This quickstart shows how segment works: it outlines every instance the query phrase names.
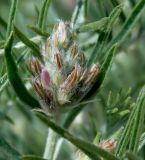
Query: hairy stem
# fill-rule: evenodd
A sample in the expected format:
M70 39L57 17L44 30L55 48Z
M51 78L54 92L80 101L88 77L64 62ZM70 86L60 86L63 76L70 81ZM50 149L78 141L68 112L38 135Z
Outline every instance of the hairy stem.
M49 129L48 134L48 135L47 139L44 153L43 158L47 159L48 160L53 160L54 155L57 142L59 137L58 134L51 129Z

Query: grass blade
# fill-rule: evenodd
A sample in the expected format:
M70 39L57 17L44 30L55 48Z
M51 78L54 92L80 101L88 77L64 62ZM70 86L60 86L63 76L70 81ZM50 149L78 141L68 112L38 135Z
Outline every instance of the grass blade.
M22 101L33 108L35 107L39 107L39 105L38 101L37 101L29 94L24 85L18 74L17 67L13 58L11 54L11 52L13 41L13 33L11 33L11 34L7 42L6 41L5 52L5 57L6 61L7 71L8 78L11 84L17 95L20 99Z

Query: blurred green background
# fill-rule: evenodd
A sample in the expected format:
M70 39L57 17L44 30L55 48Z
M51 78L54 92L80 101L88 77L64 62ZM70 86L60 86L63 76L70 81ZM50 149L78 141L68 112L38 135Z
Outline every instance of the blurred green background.
M107 76L104 84L95 98L93 103L88 103L83 111L78 116L70 128L70 132L77 136L89 141L93 141L98 131L101 132L104 138L108 137L115 130L123 124L128 116L129 111L122 115L120 113L126 109L133 102L134 102L139 91L145 82L145 12L132 29L131 33L118 49L111 69ZM31 154L42 155L43 153L45 143L47 134L47 127L38 120L32 113L28 107L20 102L9 83L0 93L0 138L3 137L22 154ZM18 28L29 37L33 37L37 35L29 29L27 25L34 25L37 23L38 15L41 5L42 0L19 0L15 22ZM53 0L48 12L48 31L52 31L52 27L60 18L69 22L76 3L75 0ZM103 17L108 16L114 7L116 1L110 0L90 0L89 2L88 13L86 18L86 22L92 22L98 20ZM0 40L5 40L6 27L7 23L11 0L0 0ZM120 29L124 21L131 11L137 0L126 0L121 16L116 22L112 29L112 36L114 36ZM74 160L76 155L77 149L65 140L62 146L58 160ZM80 46L96 41L98 33L94 34L86 34L79 35L79 40ZM30 86L29 81L30 76L26 66L27 62L23 61L20 66L20 70L19 72L28 87ZM6 67L4 61L4 56L0 54L0 71L4 73L6 72ZM84 48L84 51L87 57L90 55L93 47L90 48ZM118 111L114 113L109 112L111 107L119 107ZM22 51L19 51L15 56L17 60ZM4 159L2 155L0 153L0 159ZM98 58L99 63L101 59ZM110 101L111 97L112 95L112 100ZM143 154L144 150L141 154Z

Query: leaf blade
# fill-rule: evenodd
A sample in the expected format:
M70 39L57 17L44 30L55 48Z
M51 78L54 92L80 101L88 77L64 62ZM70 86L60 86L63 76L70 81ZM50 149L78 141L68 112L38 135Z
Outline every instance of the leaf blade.
M23 83L20 78L17 71L17 67L13 58L11 54L11 52L13 41L13 33L11 33L7 42L6 41L5 52L5 57L6 61L7 71L8 78L15 91L17 95L20 99L22 101L33 108L36 107L40 106L39 105L38 101L29 94L27 90L23 84Z
M112 45L119 42L120 43L127 37L135 23L136 23L140 16L143 12L145 4L145 0L140 0L136 5L133 10L132 12L125 22L120 32L114 37L106 48L106 51L110 49Z
M44 2L43 2L41 10L39 15L38 22L38 26L41 30L42 29L43 32L45 28L45 24L47 19L47 14L49 6L50 6L51 0L44 0Z
M87 32L90 31L88 32L93 31L102 31L105 26L107 25L108 21L108 17L104 17L106 18L102 18L101 20L94 22L90 23L80 26L77 30L77 32Z
M34 56L38 57L41 61L42 60L42 56L39 49L37 45L26 37L14 24L13 26L13 30L15 35L26 45L30 48L31 48L32 51L35 51L33 52Z
M77 138L72 135L64 129L60 127L48 118L47 115L35 111L36 115L48 126L60 135L66 139L79 148L84 152L90 157L92 155L94 157L96 156L96 160L98 159L97 157L100 156L106 159L113 160L120 160L112 154L98 147L93 144L87 142L83 140Z
M32 155L24 155L19 159L22 160L47 160L43 158L38 156Z
M0 153L0 158L4 158L2 159L6 158L4 159L14 160L19 159L20 153L14 149L11 145L9 145L5 139L1 137L0 138L0 151L1 155Z
M10 34L12 29L12 25L16 12L16 11L18 0L12 0L12 2L9 15L8 23L6 37L8 38Z

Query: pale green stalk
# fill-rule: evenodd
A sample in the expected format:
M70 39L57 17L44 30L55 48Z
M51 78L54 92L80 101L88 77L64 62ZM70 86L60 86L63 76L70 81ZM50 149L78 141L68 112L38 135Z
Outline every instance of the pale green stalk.
M43 157L44 158L48 160L53 160L54 158L53 159L55 151L57 142L59 137L58 134L51 129L49 129L48 132L48 136L46 142L46 144Z

